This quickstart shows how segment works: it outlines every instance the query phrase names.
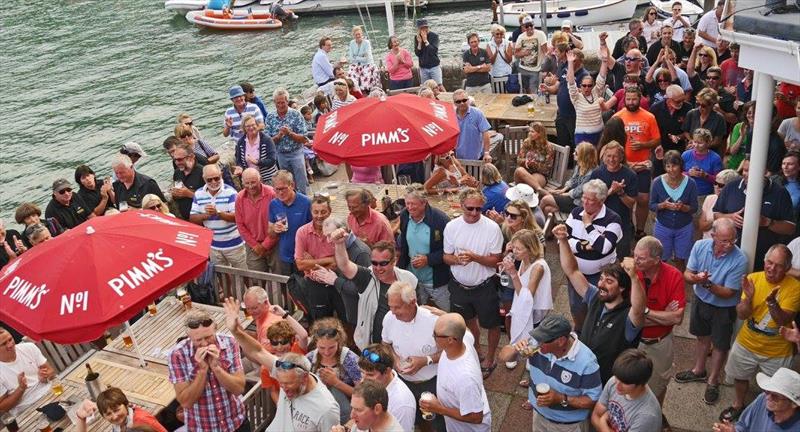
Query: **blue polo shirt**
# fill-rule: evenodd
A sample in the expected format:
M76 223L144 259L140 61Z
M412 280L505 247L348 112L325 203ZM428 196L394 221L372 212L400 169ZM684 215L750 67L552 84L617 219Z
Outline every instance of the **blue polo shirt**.
M430 227L426 224L424 219L418 223L409 217L409 221L405 235L408 245L408 255L412 260L414 256L421 255L428 255L430 252ZM430 265L419 268L415 268L409 263L408 270L413 273L421 284L429 285L433 286L433 270Z
M482 207L482 211L485 212L489 210L494 210L500 213L504 211L506 206L510 200L505 195L505 194L509 187L504 181L500 181L500 182L484 187L482 191L486 199L486 201Z
M279 213L285 213L287 217L288 227L288 231L281 233L279 237L278 252L280 260L285 263L294 263L295 241L297 229L311 221L311 200L306 196L300 193L296 193L295 200L288 206L277 198L272 199L269 208L269 223L275 223L277 219L276 215Z
M769 412L766 407L766 398L765 393L761 392L757 397L744 411L735 426L736 432L758 431L761 432L784 432L800 430L800 412L797 412L786 421L780 424L775 423L774 417L773 413Z
M539 383L547 383L553 391L574 397L587 395L593 401L599 400L602 390L601 378L596 357L588 347L578 340L577 336L573 333L574 343L569 352L563 358L557 358L552 354L537 353L529 359L530 369L530 383L528 395L528 399L534 410L550 421L565 423L572 423L586 420L590 414L590 409L564 408L559 405L544 407L539 407L536 402L535 392L533 386Z
M483 155L483 133L490 129L490 125L482 112L477 108L470 106L463 118L457 115L460 131L455 152L457 159L474 160L480 160Z
M737 247L719 258L715 258L713 254L713 239L702 239L693 245L686 268L691 271L701 272L706 270L710 272L710 280L715 284L739 291L741 287L741 281L747 269L747 259L743 252ZM694 293L702 302L720 307L734 307L739 301L739 294L726 299L718 297L702 286L694 284Z

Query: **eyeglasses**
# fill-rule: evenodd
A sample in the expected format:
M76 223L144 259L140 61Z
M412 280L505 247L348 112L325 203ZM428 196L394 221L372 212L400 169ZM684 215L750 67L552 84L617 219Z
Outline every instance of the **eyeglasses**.
M146 207L147 210L160 211L160 204L158 204L148 207Z
M456 104L460 104L465 103L469 100L467 99L461 99L457 100L454 100L455 105Z
M478 212L482 211L482 207L475 207L465 206L463 207L465 211L474 212Z
M445 335L440 335L435 333L437 332L433 332L433 337L436 338L448 338L453 336Z
M706 79L709 80L720 80L721 77L719 76L707 76Z
M657 15L657 13L655 12L652 12L648 13L648 15Z
M515 220L522 215L519 214L511 213L506 212L506 217L510 219Z
M275 366L283 370L289 370L297 368L302 370L308 372L304 367L291 362L279 360L275 361Z
M376 266L383 267L388 266L391 262L391 260L378 261L372 260L371 262L372 266Z
M315 334L316 337L327 337L332 338L337 336L339 331L335 328L321 328L316 331Z
M590 88L594 86L593 84L581 84L580 87L583 88Z
M634 57L627 57L627 56L623 59L627 62L634 62L642 60L640 59L642 58Z
M209 327L213 324L213 320L210 318L205 318L207 319L197 320L192 320L187 322L187 327L191 329L196 329L200 327L200 326L205 327Z
M726 185L725 184L717 182L716 181L714 185L718 187L722 188Z
M215 177L204 178L207 183L215 182L219 182L221 179L220 175Z
M72 189L68 188L61 190L57 192L58 194L63 195L68 193L72 193Z
M376 364L384 364L382 363L380 355L365 348L362 352L362 356L366 359L371 363Z
M287 339L269 339L271 346L287 345L291 343L292 342L291 338Z
M701 57L709 57L709 55L705 53L699 53L698 56Z

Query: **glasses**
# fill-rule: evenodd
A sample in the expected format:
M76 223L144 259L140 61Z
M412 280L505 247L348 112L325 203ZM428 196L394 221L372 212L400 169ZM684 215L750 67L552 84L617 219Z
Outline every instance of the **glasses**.
M701 57L709 57L709 55L705 53L699 53L698 56Z
M623 59L627 62L634 62L642 60L640 59L642 58L634 57L627 57L627 56Z
M318 337L327 337L332 338L337 336L339 331L335 328L321 328L316 331L315 334Z
M482 207L475 207L465 206L463 207L465 211L474 212L478 212L482 211Z
M717 187L722 188L726 185L725 184L717 182L716 181L714 185Z
M68 188L57 192L59 193L57 194L63 195L68 193L72 193L72 189Z
M657 15L657 13L655 12L652 12L648 13L648 15Z
M523 23L522 28L533 27L533 24L527 23L529 24L524 24Z
M366 359L371 363L376 364L382 364L382 363L380 355L365 348L362 352L362 356Z
M448 338L453 336L445 335L436 334L436 332L433 333L433 334L434 339L435 338Z
M520 214L512 213L510 213L506 212L506 217L510 219L515 220L519 217L520 217Z
M287 345L291 343L293 341L290 339L269 339L271 345L274 346Z
M205 327L209 327L213 324L213 320L210 318L205 318L207 319L197 320L192 320L187 322L187 327L191 329L196 329L200 327L200 326Z
M207 183L215 182L219 182L221 179L220 175L215 177L204 178Z
M275 361L275 366L283 370L289 370L297 368L302 370L308 372L304 367L291 362L279 360Z
M160 211L160 204L158 204L148 207L146 207L147 210Z
M467 99L461 99L457 100L454 100L455 105L456 104L460 104L465 103L469 100Z
M720 80L721 77L719 76L707 76L706 80Z
M583 88L590 88L594 86L593 84L581 84L580 87Z
M371 262L372 266L384 267L390 264L391 262L390 260L378 261L372 260Z

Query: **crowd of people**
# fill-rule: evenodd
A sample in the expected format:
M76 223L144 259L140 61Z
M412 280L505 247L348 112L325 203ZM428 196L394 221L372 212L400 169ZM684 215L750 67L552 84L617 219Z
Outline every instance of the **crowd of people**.
M167 191L135 167L147 155L138 143L125 143L109 164L113 175L99 177L90 165L75 167L74 180L55 178L44 215L37 203L22 203L14 214L21 231L0 226L0 265L92 218L137 209L159 212L207 227L213 232L210 263L289 276L288 288L295 305L272 305L262 287L250 287L240 301L257 326L250 332L239 324L239 301L225 299L228 336L201 310L185 315L186 338L171 349L169 371L186 430L250 431L240 395L245 391L245 359L260 368L260 385L268 390L277 410L268 430L351 431L489 431L493 420L484 383L499 364L510 369L526 364L528 396L523 408L532 412L533 430L578 431L590 424L598 431L652 431L670 428L661 411L670 381L704 383L703 403L717 405L724 380L734 384L735 397L713 426L715 431L788 430L800 427L800 374L791 369L800 345L800 240L797 223L800 212L800 88L785 82L778 86L768 146L767 172L752 274L740 243L753 133L752 72L738 66L739 47L718 37L721 1L694 26L681 15L680 1L672 5L673 16L661 22L650 7L611 48L601 32L597 70L586 70L582 39L567 22L549 40L528 15L520 16L520 28L507 38L503 26L492 25L492 40L482 49L477 34L469 33L463 59L464 87L451 93L461 131L454 151L435 156L430 177L420 174L423 161L406 167L413 180L403 193L404 209L397 214L379 211L375 197L365 188L349 188L344 196L349 214L333 214L330 196L310 193L313 129L319 116L365 97L384 97L380 73L388 73L388 90L409 88L414 82L412 47L417 60L421 97L436 99L444 89L437 34L420 18L413 42L389 37L383 67L376 63L371 42L357 26L343 59L331 63L332 39L323 37L310 65L318 93L311 104L299 106L283 88L273 91L271 111L247 81L229 88L230 107L223 113L221 135L235 142L233 163L225 164L187 114L178 115L173 133L162 144L175 169ZM513 82L516 76L523 91L556 97L556 143L573 149L572 176L561 188L549 185L555 150L544 126L534 122L512 163L513 177L504 180L491 158L491 125L469 96L493 90L492 81ZM9 331L0 330L0 411L15 414L36 402L54 371L34 345L16 342ZM79 428L94 411L113 424L158 431L165 430L151 415L130 404L120 389L110 389L78 412ZM675 329L689 307L689 332L696 337L693 367L673 374ZM569 315L555 313L553 300L559 290L544 248L555 248L566 279ZM456 193L461 213L452 219L429 201L429 195ZM384 182L380 167L349 167L353 183ZM478 179L466 172L462 161L483 161ZM753 377L764 392L748 405L748 386Z

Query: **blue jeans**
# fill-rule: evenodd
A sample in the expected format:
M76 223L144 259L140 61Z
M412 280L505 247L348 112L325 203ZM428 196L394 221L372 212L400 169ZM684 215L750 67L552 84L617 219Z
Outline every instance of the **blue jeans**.
M389 89L392 90L403 89L408 88L413 86L413 78L408 78L410 79L402 80L389 80Z
M442 71L441 66L436 66L432 68L419 68L420 84L421 86L426 80L433 79L437 84L442 85Z
M300 149L289 153L277 152L278 165L280 169L290 171L294 178L297 192L307 194L308 183L303 151L301 147Z

